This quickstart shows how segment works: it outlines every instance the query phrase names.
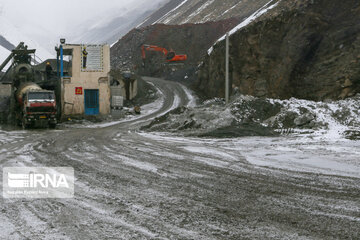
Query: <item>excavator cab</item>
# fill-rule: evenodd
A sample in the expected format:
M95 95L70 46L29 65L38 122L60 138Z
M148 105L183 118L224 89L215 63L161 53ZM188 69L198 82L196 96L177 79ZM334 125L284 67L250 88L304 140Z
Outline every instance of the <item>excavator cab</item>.
M169 61L171 61L176 55L174 51L170 51L166 56L166 60Z

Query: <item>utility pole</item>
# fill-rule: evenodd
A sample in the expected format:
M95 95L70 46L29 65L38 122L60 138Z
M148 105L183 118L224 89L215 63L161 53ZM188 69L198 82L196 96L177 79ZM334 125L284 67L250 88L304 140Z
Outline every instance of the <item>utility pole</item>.
M229 32L227 32L226 35L226 54L225 58L226 58L225 81L225 100L227 105L229 101Z

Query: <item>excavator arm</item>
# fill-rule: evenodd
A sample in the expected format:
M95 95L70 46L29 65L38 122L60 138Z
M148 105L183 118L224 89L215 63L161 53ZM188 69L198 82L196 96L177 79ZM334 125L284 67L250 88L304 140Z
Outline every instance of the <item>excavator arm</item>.
M142 45L141 49L142 51L142 58L145 59L146 57L146 51L155 51L162 52L166 58L168 51L164 48L152 45Z
M162 52L165 57L167 62L179 62L187 60L187 55L183 54L184 55L175 55L177 54L173 51L168 51L167 49L160 47L152 45L146 45L146 44L141 46L142 56L143 61L145 62L146 56L146 51L155 51Z

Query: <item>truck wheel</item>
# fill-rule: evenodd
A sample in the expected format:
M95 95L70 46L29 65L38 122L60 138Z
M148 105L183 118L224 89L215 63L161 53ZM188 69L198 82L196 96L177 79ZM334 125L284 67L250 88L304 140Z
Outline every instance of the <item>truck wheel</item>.
M56 128L56 124L52 123L50 123L49 126L50 129L55 129Z
M25 121L22 121L22 127L24 130L29 128L30 126L30 124L26 124Z

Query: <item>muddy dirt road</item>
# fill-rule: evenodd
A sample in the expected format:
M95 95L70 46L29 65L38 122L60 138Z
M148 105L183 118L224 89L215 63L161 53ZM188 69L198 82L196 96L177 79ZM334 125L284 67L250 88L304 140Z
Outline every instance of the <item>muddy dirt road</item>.
M187 138L176 136L139 132L139 127L156 117L178 106L191 104L193 98L178 83L146 78L158 88L162 96L158 101L145 107L142 116L115 123L67 128L63 126L59 130L0 131L0 161L2 167L28 166L49 167L73 167L75 171L75 195L73 199L0 199L0 239L288 239L360 239L360 155L358 142L337 142L337 150L332 147L334 143L309 141L303 144L297 139L289 137L268 138L214 139ZM312 164L321 156L332 165L327 166ZM263 164L277 160L277 164ZM302 159L307 160L306 164L301 164Z

